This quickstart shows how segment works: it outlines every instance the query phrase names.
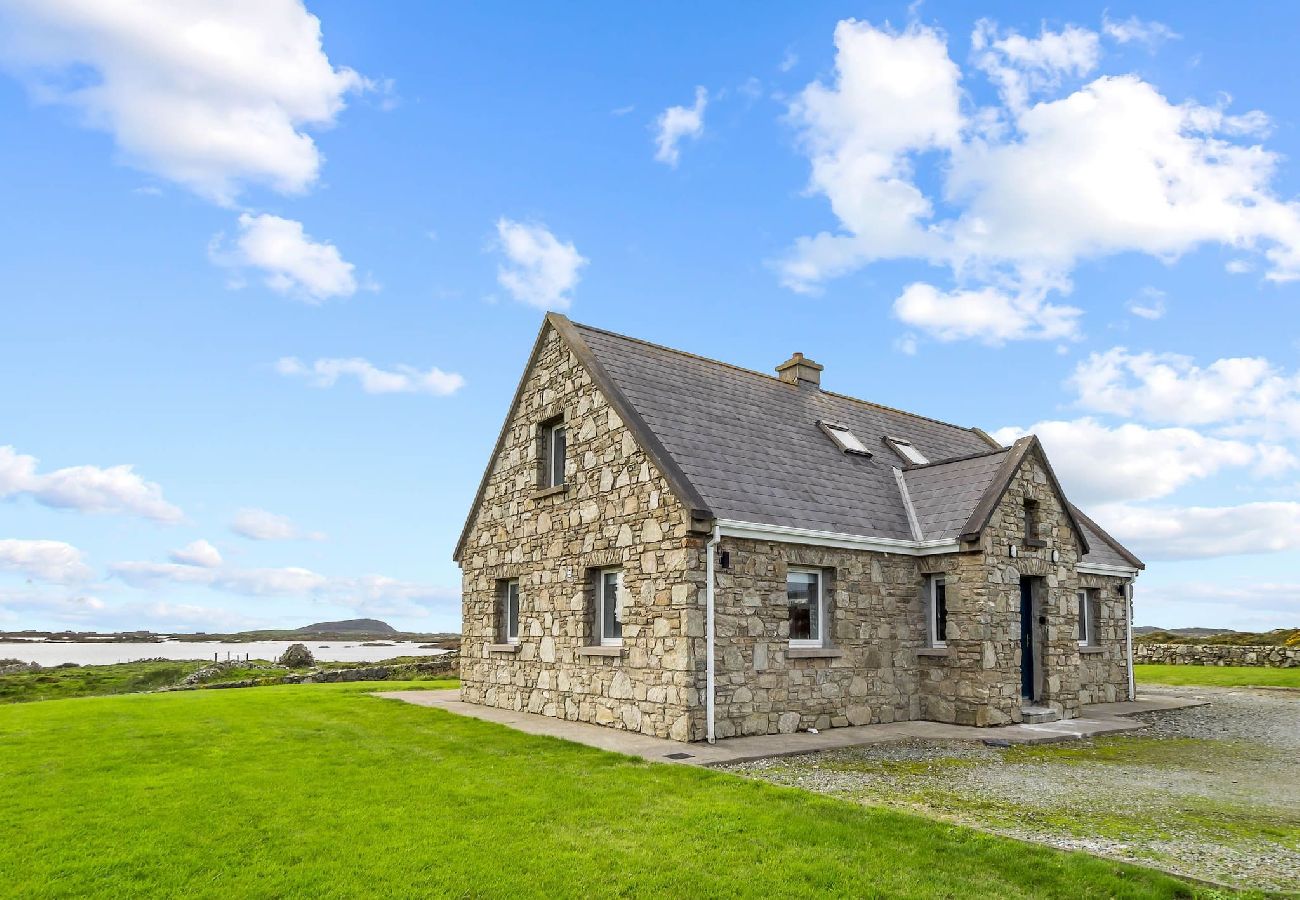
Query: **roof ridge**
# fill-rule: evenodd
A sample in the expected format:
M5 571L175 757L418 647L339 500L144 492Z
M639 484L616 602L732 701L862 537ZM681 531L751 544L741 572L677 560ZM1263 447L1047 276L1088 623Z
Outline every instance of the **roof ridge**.
M724 367L742 373L785 384L779 377L731 363L628 335L580 322L571 322L574 326L668 352ZM881 410L926 421L967 432L973 431L970 427L964 426L868 400L824 389L819 387L819 391L824 394Z
M911 464L903 467L903 471L907 472L985 457L1008 452L1012 448L1004 447L996 450L990 450L932 461L920 464Z

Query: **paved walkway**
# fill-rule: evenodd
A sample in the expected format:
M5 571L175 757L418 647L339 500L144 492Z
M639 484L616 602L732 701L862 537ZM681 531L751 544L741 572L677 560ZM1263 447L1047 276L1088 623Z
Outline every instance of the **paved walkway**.
M653 761L709 766L906 739L989 741L1011 744L1034 744L1085 738L1103 734L1137 730L1147 726L1123 717L1139 713L1204 705L1207 701L1188 696L1150 695L1134 701L1086 706L1084 717L1052 723L983 728L919 721L827 729L816 734L805 732L732 738L709 744L702 742L689 744L607 727L461 702L458 690L380 692L376 695L509 726L525 733L550 736Z

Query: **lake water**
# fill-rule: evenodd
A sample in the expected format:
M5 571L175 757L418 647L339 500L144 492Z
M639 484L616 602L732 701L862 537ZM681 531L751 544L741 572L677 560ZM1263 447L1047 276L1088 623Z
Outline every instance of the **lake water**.
M214 660L243 659L247 654L251 659L276 660L294 641L261 641L241 643L164 641L159 643L63 642L42 642L14 641L0 643L0 659L13 658L48 666L71 662L84 665L118 663L150 658L162 658L178 660ZM303 642L318 660L336 662L376 662L400 656L435 656L449 651L434 648L422 649L414 642L394 642L392 646L363 646L358 642L332 641Z

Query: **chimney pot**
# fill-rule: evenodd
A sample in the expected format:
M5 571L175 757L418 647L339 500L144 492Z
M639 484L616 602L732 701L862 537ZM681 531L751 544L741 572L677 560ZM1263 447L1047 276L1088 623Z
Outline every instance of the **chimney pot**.
M776 367L777 372L780 380L786 383L793 384L806 383L816 387L820 387L820 375L824 367L818 363L806 358L801 352L795 352L790 359Z

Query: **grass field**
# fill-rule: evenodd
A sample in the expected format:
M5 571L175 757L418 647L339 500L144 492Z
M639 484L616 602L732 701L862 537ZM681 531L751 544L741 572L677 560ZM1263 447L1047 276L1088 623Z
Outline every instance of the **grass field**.
M385 683L278 687L79 699L0 706L0 895L19 897L102 896L268 897L463 896L753 896L834 895L1053 897L1193 897L1198 889L1159 873L1079 854L1067 854L912 815L859 805L705 770L648 763L443 712L368 696L366 690L402 686Z
M143 661L100 666L52 667L35 671L0 676L0 703L11 703L130 693L153 690L178 683L188 675L204 666L202 661Z
M1176 686L1271 687L1300 689L1300 668L1288 668L1137 664L1133 667L1137 683L1163 684Z

